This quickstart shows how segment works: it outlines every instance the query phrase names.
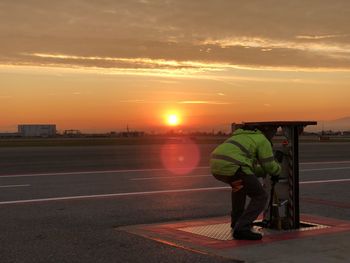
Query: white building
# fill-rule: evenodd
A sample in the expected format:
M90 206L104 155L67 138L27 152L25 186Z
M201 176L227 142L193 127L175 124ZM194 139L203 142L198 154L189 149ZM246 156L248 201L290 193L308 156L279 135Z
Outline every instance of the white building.
M21 124L23 125L18 125L18 133L24 137L52 137L56 135L56 125L52 124Z

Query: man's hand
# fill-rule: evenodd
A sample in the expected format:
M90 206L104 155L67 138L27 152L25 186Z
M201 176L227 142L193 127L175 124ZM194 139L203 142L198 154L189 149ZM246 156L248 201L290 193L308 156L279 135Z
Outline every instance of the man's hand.
M282 163L284 155L284 153L282 151L276 150L274 156L276 160L280 163Z

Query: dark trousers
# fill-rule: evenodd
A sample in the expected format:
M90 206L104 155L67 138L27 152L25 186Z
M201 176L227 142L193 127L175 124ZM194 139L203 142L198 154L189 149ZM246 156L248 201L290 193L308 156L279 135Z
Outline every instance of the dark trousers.
M264 209L268 199L268 195L255 175L245 174L239 170L234 176L228 176L214 175L215 178L228 184L232 187L232 202L231 223L231 227L236 231L247 230L251 228L252 224L257 218ZM246 209L245 207L246 196L250 196L251 200Z

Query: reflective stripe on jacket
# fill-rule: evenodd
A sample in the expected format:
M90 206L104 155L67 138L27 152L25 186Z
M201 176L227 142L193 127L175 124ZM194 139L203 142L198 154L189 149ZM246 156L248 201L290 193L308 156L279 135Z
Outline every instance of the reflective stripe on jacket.
M278 175L281 173L281 165L275 161L273 154L272 146L269 140L258 130L253 131L249 130L237 129L230 138L216 148L212 153L210 162L211 172L214 174L230 176L234 175L240 167L245 174L254 174L261 177L263 174Z

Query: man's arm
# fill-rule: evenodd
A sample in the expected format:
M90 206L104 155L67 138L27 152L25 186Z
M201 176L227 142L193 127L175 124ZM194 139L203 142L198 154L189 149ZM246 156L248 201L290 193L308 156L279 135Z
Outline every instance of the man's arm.
M273 176L275 175L279 175L280 174L282 169L280 164L275 160L271 144L266 138L266 137L262 135L261 141L258 145L257 153L259 162L266 173L267 173Z

